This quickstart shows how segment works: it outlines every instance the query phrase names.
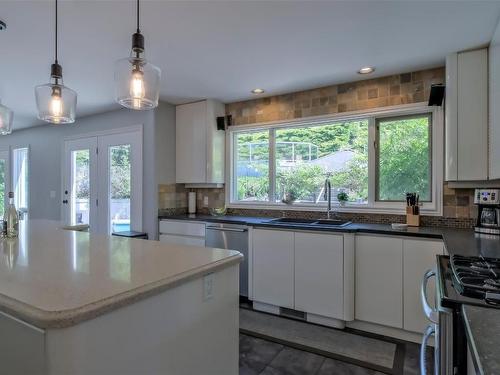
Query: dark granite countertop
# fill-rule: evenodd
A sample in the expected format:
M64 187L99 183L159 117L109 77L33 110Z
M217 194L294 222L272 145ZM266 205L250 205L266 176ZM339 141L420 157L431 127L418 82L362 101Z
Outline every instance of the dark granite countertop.
M476 373L485 375L496 374L500 374L500 310L482 307L467 305L463 305L462 308L464 320L466 328L467 338Z
M402 230L394 229L388 224L354 223L344 227L321 226L317 225L312 226L291 224L278 224L270 222L274 218L262 217L230 216L192 215L177 215L175 216L159 216L159 219L184 220L241 224L256 227L281 229L310 230L334 232L383 234L426 238L443 239L445 245L447 250L450 254L457 254L474 256L481 255L489 257L500 257L500 238L493 236L476 234L472 229L460 229L436 227L411 227Z

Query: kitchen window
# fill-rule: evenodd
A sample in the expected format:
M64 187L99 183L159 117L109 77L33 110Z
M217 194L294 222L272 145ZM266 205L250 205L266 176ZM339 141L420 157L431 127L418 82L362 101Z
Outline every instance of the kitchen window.
M233 126L228 133L230 150L228 192L229 207L319 210L325 210L324 181L329 176L332 187L332 198L339 211L403 213L406 192L417 192L423 205L422 212L431 215L441 214L443 132L441 108L424 106L420 104L392 107L377 111L367 111L282 123L265 124L254 126ZM336 196L341 192L347 193L348 200L346 204L339 207ZM282 202L290 199L294 202L290 206Z

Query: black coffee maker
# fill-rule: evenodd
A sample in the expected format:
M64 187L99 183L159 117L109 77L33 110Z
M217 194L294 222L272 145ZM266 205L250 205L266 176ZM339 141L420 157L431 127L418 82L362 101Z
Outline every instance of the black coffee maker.
M500 189L475 189L474 203L478 206L478 217L475 231L480 233L500 235Z

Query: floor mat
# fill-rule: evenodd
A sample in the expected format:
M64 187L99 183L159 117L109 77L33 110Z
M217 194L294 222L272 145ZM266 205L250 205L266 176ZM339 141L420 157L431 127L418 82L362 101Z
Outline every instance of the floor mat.
M341 360L389 374L395 374L400 373L400 368L396 369L396 358L398 350L398 344L376 338L368 337L340 330L276 316L252 310L241 308L240 313L240 331L245 334L266 339L332 358Z

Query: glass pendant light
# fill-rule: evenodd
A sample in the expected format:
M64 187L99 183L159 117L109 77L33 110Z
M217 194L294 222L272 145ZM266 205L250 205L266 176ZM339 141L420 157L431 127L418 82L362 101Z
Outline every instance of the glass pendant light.
M132 36L132 46L131 53L129 57L117 61L115 67L115 77L116 101L124 107L136 110L147 110L152 109L158 106L161 72L159 68L147 61L144 57L144 37L141 33L139 25L140 7L139 0L137 0L137 30Z
M11 134L12 130L13 115L13 111L9 108L1 104L1 101L0 103L0 135L6 135Z
M58 124L73 123L75 119L77 96L76 92L63 85L62 68L58 61L58 0L55 0L55 60L51 67L51 76L50 83L41 85L35 87L35 94L38 111L38 118L49 123Z

